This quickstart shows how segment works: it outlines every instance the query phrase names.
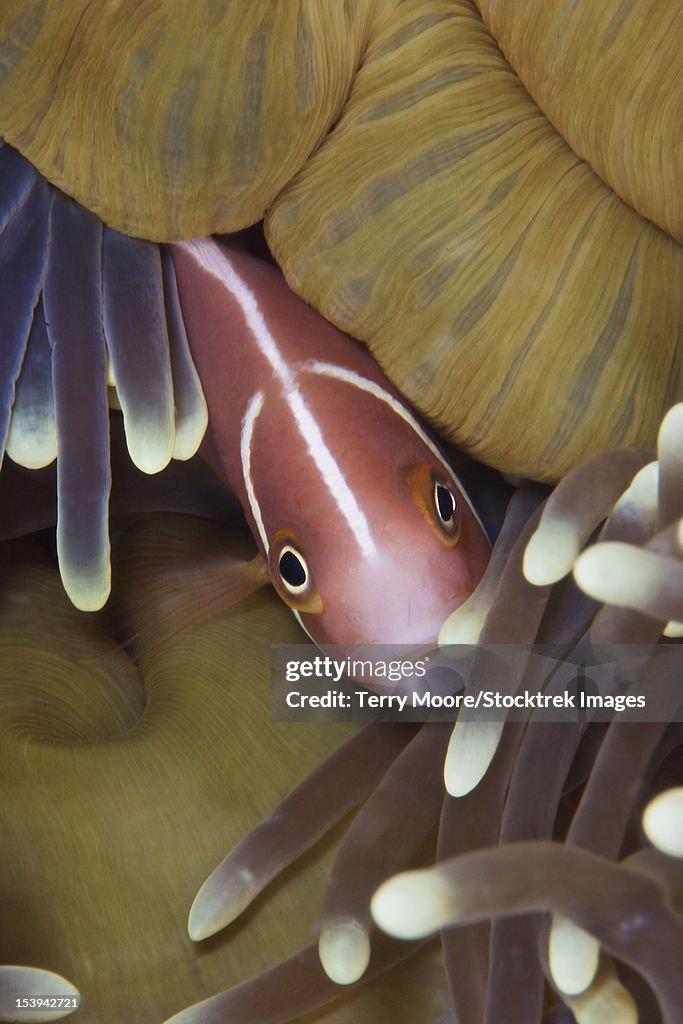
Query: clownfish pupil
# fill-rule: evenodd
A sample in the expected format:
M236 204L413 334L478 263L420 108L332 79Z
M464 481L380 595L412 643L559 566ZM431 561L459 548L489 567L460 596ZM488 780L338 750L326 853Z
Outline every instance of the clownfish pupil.
M307 581L307 574L305 562L301 556L291 547L287 547L281 553L278 564L279 572L282 580L286 587L293 592L299 592L305 585Z
M435 489L435 501L437 510L442 523L447 526L453 526L453 519L456 507L456 501L455 497L449 489L442 484L436 482Z

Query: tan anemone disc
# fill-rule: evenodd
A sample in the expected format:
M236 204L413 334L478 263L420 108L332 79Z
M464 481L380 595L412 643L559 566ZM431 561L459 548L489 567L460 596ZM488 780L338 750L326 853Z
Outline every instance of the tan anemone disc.
M659 0L638 0L628 3L549 3L545 0L477 0L482 17L532 97L575 152L590 163L594 170L628 203L679 241L683 241L683 191L680 184L683 166L683 13L680 3L663 3Z
M298 170L340 110L358 60L369 3L252 0L248 4L210 0L3 0L0 12L0 135L19 150L53 183L123 233L158 240L235 230L258 221L276 194Z
M374 33L343 115L329 137L275 203L266 221L269 241L293 288L341 327L365 341L394 383L439 430L467 452L503 470L552 481L598 450L653 443L663 411L682 394L681 341L683 334L683 248L621 200L563 140L529 96L472 5L464 0L405 4ZM683 53L683 19L678 18L678 65Z
M682 154L683 24L677 5L648 0L595 4L450 0L373 0L235 4L205 0L189 6L179 0L123 2L8 0L0 14L3 75L0 79L0 131L52 181L121 230L155 239L236 230L266 214L268 240L292 287L324 315L367 344L394 383L438 430L469 453L503 470L553 481L600 449L653 444L663 411L683 395L680 341L683 334Z
M0 647L0 963L30 965L60 972L80 990L84 1007L73 1017L85 1024L158 1024L184 1007L256 975L313 942L334 850L330 841L287 872L236 924L215 938L195 945L187 935L187 914L199 886L220 860L350 733L346 724L278 724L270 720L270 641L301 642L302 636L292 617L269 588L146 655L141 670L100 629L93 618L75 610L63 593L57 574L29 545L3 546L2 561ZM418 1018L435 1024L449 1002L438 956L432 948L390 976L305 1019L307 1024L353 1024L356 1020L408 1024Z

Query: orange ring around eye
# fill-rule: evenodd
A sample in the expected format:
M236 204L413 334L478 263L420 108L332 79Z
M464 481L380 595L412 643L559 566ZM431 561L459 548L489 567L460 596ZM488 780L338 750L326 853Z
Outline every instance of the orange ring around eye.
M298 612L318 615L322 613L324 604L321 596L314 586L313 575L306 559L301 550L302 545L289 530L281 530L276 533L270 546L268 558L270 572L273 584L284 601L292 608ZM297 564L303 577L298 583L296 574L290 580L284 576L281 565L283 556L292 555L296 563L288 558L288 563L293 573L297 571Z
M430 524L441 541L450 547L456 545L460 536L460 504L458 500L456 485L429 463L409 465L405 471L405 478L412 498L424 517ZM437 498L437 490L440 486L450 494L453 504L453 515L452 526L444 521L439 513Z

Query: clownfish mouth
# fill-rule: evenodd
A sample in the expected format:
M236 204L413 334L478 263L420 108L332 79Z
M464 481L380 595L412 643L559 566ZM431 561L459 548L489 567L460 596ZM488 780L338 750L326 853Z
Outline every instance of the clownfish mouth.
M449 606L455 603L455 607L459 607L467 601L472 595L476 589L476 585L466 587L462 587L452 593L449 597L447 603ZM454 608L449 609L454 611Z

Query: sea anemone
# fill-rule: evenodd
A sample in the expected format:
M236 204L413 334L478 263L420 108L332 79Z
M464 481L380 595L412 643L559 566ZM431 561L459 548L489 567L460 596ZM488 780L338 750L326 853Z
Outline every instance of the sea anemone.
M200 0L189 15L183 3L8 0L0 13L0 306L0 448L25 467L43 467L31 480L13 463L3 468L2 536L19 536L57 521L57 553L64 586L79 608L101 608L110 590L110 441L123 425L132 462L149 474L194 453L204 433L207 409L189 355L171 267L158 241L242 229L264 218L267 239L292 288L338 326L365 342L391 379L441 435L505 472L560 484L542 510L545 489L525 482L514 496L483 584L442 631L443 643L549 643L579 657L595 643L673 646L681 631L681 407L665 419L656 459L650 451L663 413L682 396L680 365L683 282L680 121L682 19L666 5L419 0L232 5ZM66 603L57 583L48 538L4 544L2 604L3 776L10 779L3 822L4 957L50 968L54 995L77 982L93 1020L153 1021L227 983L237 986L172 1019L262 1024L301 1018L342 996L320 1019L476 1024L641 1021L673 1024L680 1012L680 717L676 703L661 721L480 721L463 712L451 737L442 724L375 726L334 750L345 731L273 729L256 680L267 674L266 644L301 636L265 590L173 639L175 546L186 580L206 565L257 585L251 554L231 528L200 525L194 549L183 526L150 520L121 537L120 585L106 619L91 621ZM317 861L266 900L258 894L364 800L337 853L326 898L311 890L328 872ZM229 499L191 461L170 485L178 510L224 518ZM164 507L170 494L162 473L158 485L122 486L120 507ZM29 991L46 982L24 967L0 973L0 992ZM176 539L136 571L131 553L152 547L149 530ZM433 947L418 953L424 934L441 928L444 976ZM375 990L366 981L398 961L403 967ZM381 925L415 941L393 941L373 930L371 907ZM383 882L383 876L410 866L420 873ZM255 734L267 756L256 778ZM112 637L138 644L135 662ZM205 938L229 923L229 941ZM510 694L521 677L495 681ZM320 942L309 942L319 913Z
M236 918L266 885L375 785L340 848L322 908L318 963L312 947L266 974L175 1016L174 1023L218 1021L292 1021L333 995L322 974L349 985L384 961L385 951L372 930L370 914L392 935L416 941L440 929L455 1021L555 1020L563 1005L581 1022L655 1020L674 1024L681 999L677 954L683 928L679 907L680 865L644 844L639 815L649 801L645 827L663 849L680 849L679 789L666 790L652 802L652 795L681 776L680 687L674 683L673 703L641 722L623 721L617 715L575 716L553 723L538 715L494 728L459 716L445 773L455 797L443 794L440 766L448 737L446 726L425 724L414 736L389 725L368 727L325 763L216 869L196 896L190 916L190 934L200 940ZM522 576L523 554L539 573L544 544L552 557L547 572L559 575L555 541L560 508L564 532L573 534L577 553L594 527L606 518L601 537L611 538L628 523L630 540L646 545L662 534L662 498L653 501L660 517L632 508L650 453L624 451L612 455L613 472L605 484L605 457L571 473L541 508L538 494L523 487L515 497L491 560L504 563L478 638L560 644L565 653L590 652L591 627L599 629L600 641L623 645L630 633L615 628L605 637L604 619L614 606L599 609L569 581L539 588ZM679 492L681 470L666 455L682 443L678 406L663 422L657 467L661 496ZM426 851L421 846L437 823L436 866L388 879L370 899L378 878ZM462 643L464 621L474 642L473 618L465 606L454 613L450 627ZM657 640L667 620L655 622L647 591L641 603ZM368 749L369 777L356 783L357 754ZM651 991L611 962L610 954L646 978ZM378 784L373 766L389 752L394 759ZM582 498L591 482L598 497L588 513ZM614 540L602 539L582 557L597 556ZM683 506L666 500L670 515L680 517ZM481 606L482 593L470 599Z
M503 6L482 0L360 0L352 4L254 1L247 14L211 0L196 0L190 20L177 0L106 8L80 0L11 0L0 19L4 72L0 88L0 134L57 187L118 231L157 242L240 230L263 219L270 246L291 287L336 325L367 344L390 379L424 417L459 448L504 471L553 482L600 449L653 444L662 414L681 395L680 362L683 216L675 185L680 176L681 19L648 0L583 9L561 3Z
M10 816L19 815L5 846L5 887L11 905L25 907L29 894L51 885L54 911L43 911L43 943L34 925L4 934L3 950L12 960L41 962L75 980L100 1020L136 1013L142 1022L230 976L224 956L266 911L281 917L279 886L265 901L259 893L301 857L362 802L332 864L330 846L318 872L330 872L327 897L309 900L301 953L290 953L297 930L274 943L250 967L265 972L172 1018L187 1021L291 1021L341 999L336 1019L359 1012L356 988L373 987L372 978L399 961L424 1020L440 1020L448 1002L433 951L408 968L424 941L389 942L372 928L371 904L380 923L403 936L442 928L443 957L456 1021L559 1019L559 1006L569 1007L577 1021L674 1021L678 998L674 940L680 932L677 861L644 846L639 817L646 804L645 829L664 850L676 841L681 733L677 722L545 721L539 717L498 728L496 744L480 722L459 723L447 773L459 796L445 794L441 768L449 737L448 725L377 724L357 733L316 767L319 751L309 750L312 773L287 797L280 756L269 752L264 768L269 778L276 757L281 800L251 834L237 823L234 850L202 886L190 912L190 936L203 944L201 981L189 968L197 956L181 939L183 909L189 908L192 883L217 857L231 813L219 794L243 758L225 758L221 736L230 712L217 710L217 661L230 665L228 693L241 719L255 697L258 705L240 720L240 734L248 737L266 715L254 678L265 654L263 638L293 641L298 634L264 594L199 627L198 642L189 633L143 656L144 683L130 662L96 624L61 601L39 551L14 551L14 570L5 569L3 676L10 700L4 744L13 786ZM568 579L538 587L522 577L523 553L536 549L553 522L553 506L535 485L518 489L492 555L503 567L480 636L528 621L536 639L576 647L613 607L600 608ZM83 979L83 964L100 948L86 914L58 957L53 931L67 910L61 893L72 865L90 893L98 924L105 913L113 956L101 954L92 982ZM616 454L623 475L602 535L608 538L641 491L649 453ZM583 467L553 493L579 539L587 527L581 495L591 474ZM167 591L140 573L122 577L123 599L150 626L150 605ZM198 552L227 529L197 524L191 528L141 524L141 547L173 527L183 552L194 532ZM658 503L653 490L629 517L631 544L648 544ZM143 963L131 943L128 868L131 856L146 871L130 894L146 908L135 930L145 951ZM658 469L662 495L676 492L663 455L680 416L677 408L664 423ZM152 924L167 905L175 922L174 954L165 938L152 959L149 929L171 936L170 924ZM46 705L26 671L28 649L37 671L53 680ZM453 771L460 745L468 749L480 781ZM109 975L119 976L124 963L132 1003L111 994ZM172 963L178 978L161 1002L151 976L162 977ZM101 828L110 834L116 806L124 816L107 841L110 853L98 868ZM435 857L437 867L384 882L386 875ZM47 873L26 852L26 843L51 851ZM199 815L188 828L184 792L190 785ZM29 805L48 832L34 837L25 817ZM648 988L608 959L609 953L647 978ZM305 934L319 916L320 943L306 946ZM293 728L271 727L269 750ZM250 968L242 959L230 970L235 984ZM230 924L227 945L206 937ZM470 624L480 619L464 606L454 617ZM249 558L249 547L234 539L234 558ZM53 653L44 661L46 627L50 626ZM165 821L177 836L165 854ZM555 913L549 946L548 922L541 910ZM372 1020L384 1019L371 994ZM324 737L315 725L304 744ZM200 737L190 723L201 709ZM301 778L301 747L297 740L296 773ZM238 750L233 720L228 748ZM244 802L244 773L234 799ZM261 795L259 805L277 804L277 797ZM163 768L157 744L172 758ZM279 947L286 959L269 969ZM158 808L159 824L150 826L152 808ZM203 768L189 769L195 751ZM572 517L570 494L581 512ZM70 835L77 848L62 851ZM598 460L592 477L605 472Z

